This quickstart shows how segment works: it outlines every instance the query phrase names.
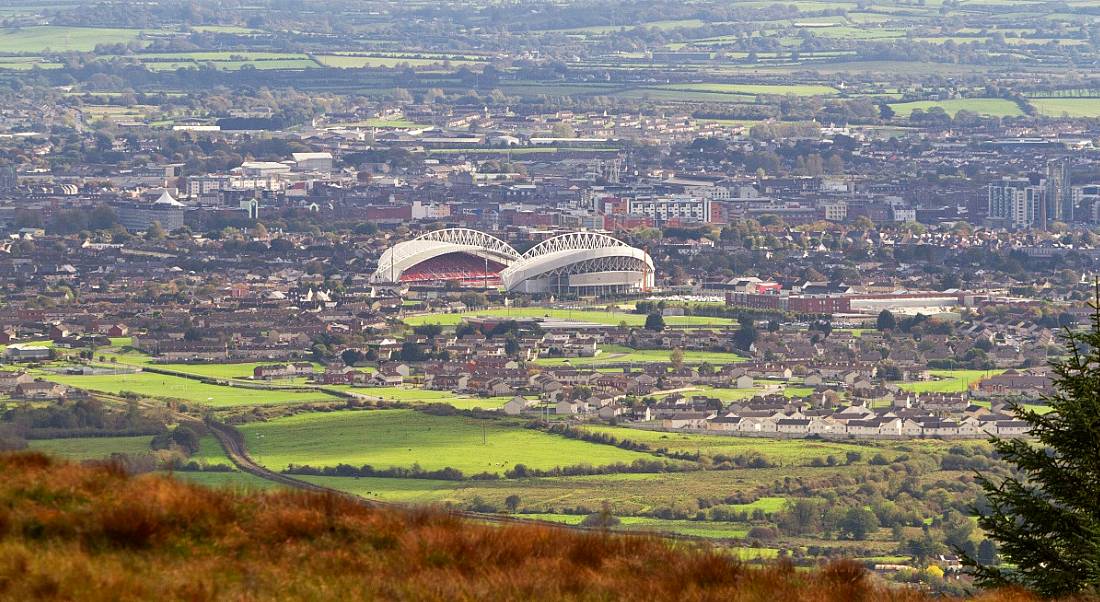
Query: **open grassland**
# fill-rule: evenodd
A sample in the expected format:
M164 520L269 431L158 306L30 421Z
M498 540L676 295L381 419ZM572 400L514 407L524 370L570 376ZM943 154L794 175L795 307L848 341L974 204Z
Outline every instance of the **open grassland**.
M617 438L645 443L654 449L666 448L670 451L697 453L708 456L721 455L732 456L758 453L771 463L788 466L805 466L815 458L824 459L831 455L843 462L847 452L856 452L862 454L866 460L881 449L868 445L789 439L776 439L741 437L725 435L672 433L613 426L588 425L581 428L589 431L611 435ZM897 454L887 451L883 454L889 458Z
M535 360L537 364L545 366L559 366L563 365L580 366L597 366L603 364L636 363L637 364L670 362L671 351L665 350L636 350L626 347L611 345L601 346L601 352L594 357L554 358L542 358ZM707 363L717 366L746 361L744 357L733 353L692 351L683 351L683 363L688 364L696 364Z
M996 98L966 98L964 99L953 99L938 101L921 101L898 103L893 103L888 106L899 116L908 117L913 110L918 109L926 112L933 107L940 107L952 117L962 110L970 111L979 114L1000 117L1024 115L1015 102L1009 100Z
M87 437L40 440L32 440L28 442L30 449L73 460L100 459L106 458L115 453L134 454L150 453L151 436L126 436L124 437Z
M21 71L30 70L35 68L46 69L54 69L62 67L61 63L47 61L41 57L35 56L0 56L0 69Z
M177 471L172 473L173 478L183 482L191 483L208 487L250 491L276 490L283 489L283 486L251 474L237 471L231 472L197 472Z
M217 439L212 435L204 435L199 440L199 450L189 458L201 465L211 466L215 465L228 466L233 466Z
M179 399L215 408L224 408L251 405L263 405L332 400L336 398L319 391L301 391L248 389L239 387L212 385L186 378L152 373L139 372L131 374L109 375L47 375L49 380L74 387L112 394L130 392L147 397Z
M750 104L754 103L757 98L753 95L713 92L672 90L655 88L638 88L613 93L612 96L623 99L676 102L704 102Z
M618 325L625 322L627 326L639 327L644 325L647 315L617 311L554 309L535 307L512 307L477 310L462 313L417 315L406 317L403 322L411 326L427 324L437 324L445 326L455 326L467 318L475 317L522 318L541 318L556 320L584 322L609 325ZM664 323L669 326L728 326L734 323L732 319L701 316L667 316Z
M1100 118L1100 98L1034 98L1028 100L1043 116L1058 117L1066 116L1076 118Z
M59 52L85 52L93 50L97 45L127 43L137 40L143 31L136 29L52 26L31 26L27 27L0 29L0 53L41 53L46 51Z
M619 462L629 463L638 459L654 459L651 455L561 437L523 428L514 422L470 419L456 416L434 416L410 410L376 410L372 411L346 411L318 414L304 414L240 427L253 458L270 469L281 470L291 464L320 466L332 466L342 463L358 466L368 464L376 468L411 467L416 463L427 471L451 467L469 474L487 472L500 474L518 464L538 469L549 469L559 466L585 464L596 466Z
M555 527L528 525L487 526L427 510L414 513L367 507L339 497L303 493L214 490L155 475L131 477L112 467L84 467L33 454L1 454L0 489L6 528L0 573L6 596L14 600L51 599L111 600L128 599L424 599L561 600L565 599L714 600L796 599L829 602L868 600L924 602L919 592L876 585L858 565L848 564L812 572L791 571L790 567L751 569L738 564L741 554L644 537L572 532ZM1014 593L1013 602L1032 602L1025 595ZM1008 599L986 594L982 602ZM48 583L50 596L43 596L42 583Z
M464 66L470 67L487 64L482 61L463 59L452 60L444 57L421 58L400 56L378 56L325 54L315 56L316 61L325 67L358 69L359 68L393 68L405 65L412 67L433 66L441 66L448 64L456 68Z
M783 84L736 84L714 83L687 83L685 84L672 84L665 86L661 86L661 89L681 91L749 95L783 95L812 96L833 95L837 94L837 90L830 86L819 85Z
M698 19L682 19L676 20L649 21L635 25L603 25L562 29L550 30L558 33L602 35L619 31L640 28L667 30L679 28L694 28L703 26L704 22Z
M281 362L257 362L202 364L189 364L185 363L169 364L142 362L150 367L203 377L222 379L251 379L256 368L262 366L269 366ZM269 382L274 385L286 384L288 379L277 379ZM314 369L319 373L324 371L324 365L313 363Z
M702 386L688 387L678 392L686 396L702 396L714 398L726 403L752 398L756 396L771 393L780 393L788 397L803 397L813 393L813 387L792 386L776 381L758 380L754 382L755 387L743 389Z
M746 536L748 529L746 525L737 523L649 518L651 517L618 517L621 525L615 530L669 533L697 537L721 539L741 539ZM515 515L520 518L549 521L570 525L579 525L586 515L545 513Z
M466 506L479 499L498 508L504 508L507 496L519 495L523 511L556 513L581 508L596 511L607 501L617 516L641 515L662 508L670 508L694 514L698 509L698 498L720 499L733 495L751 496L785 478L810 480L850 475L855 468L847 466L815 468L791 465L772 468L697 471L677 473L635 473L518 479L449 481L439 480L302 476L298 478L374 499L429 504L455 504Z
M897 383L901 389L917 393L959 393L967 391L971 386L984 378L1002 373L1004 370L931 370L930 374L934 380L914 382Z

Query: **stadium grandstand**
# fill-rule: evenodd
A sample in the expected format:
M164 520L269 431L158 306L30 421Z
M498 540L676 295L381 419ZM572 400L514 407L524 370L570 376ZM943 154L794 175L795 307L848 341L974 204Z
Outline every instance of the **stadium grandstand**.
M594 232L574 232L553 237L538 243L500 273L502 283L507 291L535 294L577 295L581 296L618 294L642 291L652 288L655 276L654 264L646 251L628 245L608 235Z
M499 275L502 270L520 258L519 254L508 244L488 234L464 228L450 228L425 233L412 240L401 242L386 250L380 258L378 266L370 280L375 283L397 283L422 284L434 282L455 282L470 286L499 286L501 282Z
M546 239L521 255L506 243L492 236L474 230L454 228L429 232L409 241L399 243L384 252L371 279L375 283L422 285L444 282L455 282L467 286L503 287L506 291L532 294L579 295L610 295L648 290L654 284L654 266L651 258L644 250L632 247L608 235L594 232L573 232Z

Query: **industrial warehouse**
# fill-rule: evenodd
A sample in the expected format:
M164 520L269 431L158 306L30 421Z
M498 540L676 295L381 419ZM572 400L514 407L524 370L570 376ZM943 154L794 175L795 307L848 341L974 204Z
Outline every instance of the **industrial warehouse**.
M654 285L654 264L648 253L605 234L586 231L566 233L547 238L521 255L506 242L489 235L472 229L452 228L428 232L408 241L401 242L385 250L371 279L373 283L421 286L450 282L469 287L502 287L505 291L532 294L577 295L606 295L645 291Z

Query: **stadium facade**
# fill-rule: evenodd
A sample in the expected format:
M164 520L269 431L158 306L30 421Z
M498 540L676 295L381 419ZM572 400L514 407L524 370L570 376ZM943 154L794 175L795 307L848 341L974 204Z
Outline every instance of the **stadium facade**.
M610 295L648 290L654 283L654 265L648 253L605 234L587 231L567 233L544 240L521 255L504 241L479 231L461 228L452 228L428 232L412 240L398 243L384 252L370 281L380 284L436 285L445 282L456 282L464 286L503 287L506 291L533 294L578 295Z

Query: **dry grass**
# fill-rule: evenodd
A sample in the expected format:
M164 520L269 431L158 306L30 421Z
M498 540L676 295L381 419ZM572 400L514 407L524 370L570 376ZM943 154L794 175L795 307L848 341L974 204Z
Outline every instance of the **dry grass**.
M340 497L295 492L251 493L212 490L159 476L130 477L112 465L75 465L33 453L0 455L0 600L318 600L343 599L426 600L654 600L803 601L926 600L915 591L881 588L857 563L838 562L813 573L796 572L785 563L758 570L744 567L720 551L648 538L572 532L543 526L491 526L472 523L437 511L372 510ZM1034 599L1020 592L1000 592L978 598L984 601L1022 601Z

